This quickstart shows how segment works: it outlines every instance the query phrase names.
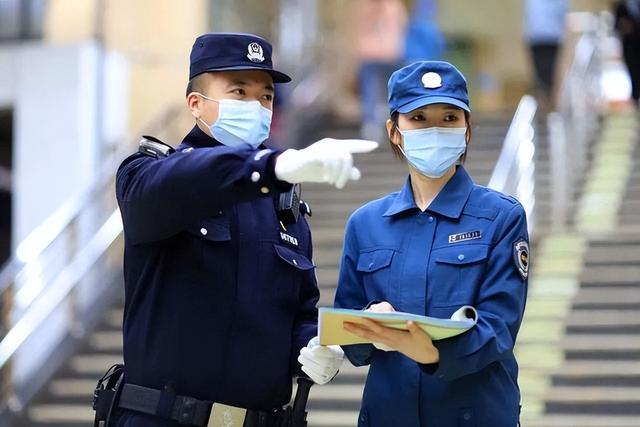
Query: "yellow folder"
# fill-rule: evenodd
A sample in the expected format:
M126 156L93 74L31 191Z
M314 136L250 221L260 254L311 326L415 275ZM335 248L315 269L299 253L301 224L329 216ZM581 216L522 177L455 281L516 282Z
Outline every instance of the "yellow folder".
M368 311L344 309L324 308L319 308L319 337L321 345L346 345L368 343L372 342L347 331L342 327L344 322L362 323L363 318L374 320L388 327L399 329L406 329L407 321L412 321L422 328L433 340L438 340L452 337L464 333L477 323L477 312L473 307L463 306L453 314L450 319L442 319L400 312L376 313Z

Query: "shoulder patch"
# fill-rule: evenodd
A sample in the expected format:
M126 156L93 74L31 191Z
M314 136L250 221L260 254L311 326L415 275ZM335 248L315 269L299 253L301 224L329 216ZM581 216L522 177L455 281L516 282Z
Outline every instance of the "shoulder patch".
M529 243L525 240L519 240L514 244L514 248L513 252L515 265L523 279L527 279L529 270Z

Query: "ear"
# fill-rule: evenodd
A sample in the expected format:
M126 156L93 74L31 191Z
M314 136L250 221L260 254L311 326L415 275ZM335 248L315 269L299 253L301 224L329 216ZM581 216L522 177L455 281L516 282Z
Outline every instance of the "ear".
M387 119L386 124L385 122L388 137L391 143L397 146L401 145L400 135L397 129L394 129L394 125L391 119Z
M200 106L202 101L200 97L195 94L195 92L192 92L187 95L186 100L187 105L193 117L197 119L201 117L201 108Z

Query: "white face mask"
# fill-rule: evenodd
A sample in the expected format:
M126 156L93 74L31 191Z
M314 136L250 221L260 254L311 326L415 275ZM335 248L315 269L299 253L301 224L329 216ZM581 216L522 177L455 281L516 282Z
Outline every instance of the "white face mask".
M213 99L199 93L193 92L204 99L219 103L218 119L210 125L200 118L198 118L202 123L208 127L213 137L218 141L226 146L235 147L241 146L247 144L255 148L268 138L269 134L272 117L272 111L262 106L259 101L245 101L229 99Z
M457 162L466 149L466 128L452 128L433 127L429 128L408 130L402 130L398 129L403 138L404 149L400 145L400 149L412 167L424 175L433 178L440 178Z

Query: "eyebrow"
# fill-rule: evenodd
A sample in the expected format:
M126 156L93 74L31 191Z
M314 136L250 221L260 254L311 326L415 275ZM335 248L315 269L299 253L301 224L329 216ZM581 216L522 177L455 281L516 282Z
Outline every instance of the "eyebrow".
M419 108L410 112L409 114L420 112L421 113L425 113L432 112L433 114L433 109L429 110L428 106L423 108ZM462 109L458 107L452 106L447 106L442 108L443 110L448 111L453 111L457 112L458 111L462 111Z
M240 86L245 87L249 85L250 84L247 80L235 79L237 80L232 80L229 85L230 86ZM274 86L271 84L265 84L264 88L272 92L274 91Z

